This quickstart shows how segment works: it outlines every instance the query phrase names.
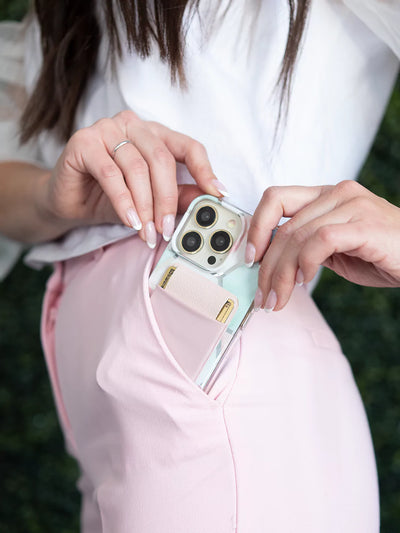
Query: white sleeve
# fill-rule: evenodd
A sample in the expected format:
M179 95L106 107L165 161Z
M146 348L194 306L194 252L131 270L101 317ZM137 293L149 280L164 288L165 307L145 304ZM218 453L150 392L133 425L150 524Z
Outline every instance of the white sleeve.
M18 123L27 99L24 64L25 60L25 42L26 22L0 22L0 160L16 160L32 162L40 165L39 149L37 142L31 142L21 146L18 140Z
M24 70L25 48L25 31L26 24L22 22L0 22L0 160L15 160L29 162L41 165L37 143L33 142L20 146L18 139L18 124L20 116L26 102L27 96L25 88L25 74ZM24 246L20 243L8 239L0 235L0 281L4 278L17 260Z
M356 14L377 36L389 46L399 59L400 57L400 0L343 0L344 4Z

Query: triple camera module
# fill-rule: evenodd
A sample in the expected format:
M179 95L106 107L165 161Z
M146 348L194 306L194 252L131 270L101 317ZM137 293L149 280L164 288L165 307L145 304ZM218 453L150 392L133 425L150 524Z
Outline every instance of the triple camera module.
M215 253L222 254L227 252L232 245L233 240L231 234L224 230L217 230L211 236L209 242L211 248ZM211 205L206 205L197 210L195 217L195 221L199 227L207 229L212 227L217 222L217 212ZM203 245L203 236L197 231L192 230L184 234L181 241L182 248L188 253L192 254L198 252ZM215 262L215 259L210 261L211 257L209 259L210 263Z

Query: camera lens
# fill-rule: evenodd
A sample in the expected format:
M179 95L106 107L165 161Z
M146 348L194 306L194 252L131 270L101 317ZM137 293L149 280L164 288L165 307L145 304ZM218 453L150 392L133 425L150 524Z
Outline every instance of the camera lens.
M212 249L219 253L223 253L229 249L232 243L232 236L227 232L222 230L214 233L211 238L210 243Z
M196 231L192 231L185 234L182 239L182 246L183 248L186 252L193 253L199 250L202 244L202 239L201 235L197 232Z
M215 209L210 206L203 206L197 211L196 216L196 220L200 227L209 227L213 225L216 219L216 213Z

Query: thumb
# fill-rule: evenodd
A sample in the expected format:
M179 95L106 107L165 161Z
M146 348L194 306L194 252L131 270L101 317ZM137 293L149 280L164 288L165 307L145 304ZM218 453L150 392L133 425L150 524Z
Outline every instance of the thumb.
M187 209L191 202L197 197L205 193L196 185L187 184L178 185L178 213L183 214Z

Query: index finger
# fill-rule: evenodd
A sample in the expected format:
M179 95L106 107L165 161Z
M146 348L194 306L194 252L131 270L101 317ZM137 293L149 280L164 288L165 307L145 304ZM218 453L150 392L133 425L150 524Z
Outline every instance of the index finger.
M272 232L276 227L282 217L292 217L300 210L319 198L323 192L329 188L329 186L274 186L266 189L255 211L251 221L247 239L247 242L252 244L255 248L255 261L259 261L263 256L272 236Z
M205 146L198 141L186 135L170 129L160 124L150 122L149 126L163 141L178 162L184 163L199 187L205 193L220 197L221 196L229 196L224 185L215 177Z

